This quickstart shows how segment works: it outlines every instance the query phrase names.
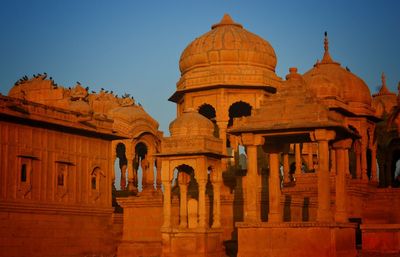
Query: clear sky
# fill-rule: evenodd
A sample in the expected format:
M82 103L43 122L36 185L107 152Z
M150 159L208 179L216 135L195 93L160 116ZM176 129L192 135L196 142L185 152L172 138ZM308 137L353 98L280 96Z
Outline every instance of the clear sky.
M278 62L276 71L279 76L284 77L290 67L297 67L302 74L310 69L317 60L323 57L323 32L328 31L331 56L365 81L373 93L380 84L381 71L386 72L387 84L391 90L397 92L397 84L400 79L400 1L394 0L277 1L225 0L140 1L64 0L0 0L0 93L6 94L16 81L24 75L47 72L57 83L66 87L74 86L76 81L97 91L101 88L112 90L118 94L129 93L160 123L161 130L168 134L168 125L175 117L175 105L167 101L174 91L180 75L178 63L181 53L191 41L210 30L212 24L219 22L224 13L229 13L235 21L242 24L245 28L269 41L275 50Z

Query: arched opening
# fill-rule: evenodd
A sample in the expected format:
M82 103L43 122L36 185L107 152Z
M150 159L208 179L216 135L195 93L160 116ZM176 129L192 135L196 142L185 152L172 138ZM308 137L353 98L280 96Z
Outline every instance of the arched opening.
M115 180L114 187L115 185L116 190L125 190L127 185L126 181L127 175L127 165L126 148L124 144L122 143L118 143L116 147L116 156L118 160L118 169L116 169Z
M232 126L233 124L233 119L236 118L246 116L251 116L252 106L246 102L240 101L232 104L229 109L229 118L228 127Z
M208 104L205 103L198 108L198 112L202 115L209 119L215 123L216 113L215 109L212 105Z
M393 187L400 187L400 149L397 149L393 151L392 156L392 160L390 174L390 178L391 178L393 182L391 183Z
M240 101L232 104L229 108L229 115L228 128L232 126L234 118L237 118L245 116L250 116L251 114L252 106L246 102ZM227 136L227 140L226 144L227 148L227 153L233 157L232 161L236 162L234 163L230 163L230 165L237 167L239 167L239 162L240 154L242 154L242 160L244 155L243 156L244 152L245 151L239 152L239 148L237 143L233 142L230 142L234 139L228 137L230 136L228 134ZM244 162L240 163L244 165Z
M134 168L134 175L133 179L134 181L134 185L137 185L139 191L142 191L143 187L143 181L146 181L146 176L150 175L148 173L150 169L150 165L154 165L149 162L149 161L147 157L148 152L148 148L145 143L141 142L139 142L135 147L135 156L133 168Z
M214 107L211 105L206 103L202 105L198 108L199 115L200 114L204 116L213 122L214 126L214 135L215 137L219 137L219 131L218 127L216 123L216 111Z

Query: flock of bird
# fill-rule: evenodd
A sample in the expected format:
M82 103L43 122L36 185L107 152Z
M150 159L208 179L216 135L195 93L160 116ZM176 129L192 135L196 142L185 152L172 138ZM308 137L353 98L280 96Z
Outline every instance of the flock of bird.
M16 86L23 84L31 79L26 75L25 75L13 84ZM48 77L48 75L45 71L43 74L39 73L37 74L33 74L33 78L44 80ZM49 77L49 79L54 90L58 88L58 84L54 82L54 81L52 77ZM115 94L113 93L115 92L106 90L103 88L102 87L100 92L103 92L107 94ZM133 96L129 96L131 95L126 93L121 97L124 98L129 98L134 99ZM81 86L81 84L78 80L76 83L76 84ZM85 89L88 93L89 91L89 87L86 87ZM96 91L92 90L91 92L92 94L96 94ZM71 90L71 87L68 87L69 90ZM116 95L114 96L118 98L118 95ZM139 106L142 106L140 105L142 104L138 103Z

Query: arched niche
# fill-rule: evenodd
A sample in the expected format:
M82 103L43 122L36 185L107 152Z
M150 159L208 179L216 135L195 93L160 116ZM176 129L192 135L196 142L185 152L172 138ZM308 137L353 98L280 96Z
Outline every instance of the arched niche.
M229 116L228 127L232 126L233 124L233 119L236 118L246 116L250 116L252 111L252 107L249 103L241 101L240 101L232 104L229 108Z

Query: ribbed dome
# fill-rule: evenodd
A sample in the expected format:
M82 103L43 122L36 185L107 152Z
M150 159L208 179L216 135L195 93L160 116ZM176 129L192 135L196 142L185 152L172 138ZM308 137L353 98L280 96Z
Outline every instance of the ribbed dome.
M142 120L146 120L151 122L154 123L154 126L158 127L158 123L148 114L145 111L142 107L134 105L130 105L132 106L124 106L113 109L108 113L110 117L114 119L115 120L117 119L122 120L129 124L133 124L135 122L142 119Z
M312 69L304 74L304 78L313 92L320 98L328 98L332 97L340 99L347 103L350 103L371 105L371 95L368 87L363 80L352 73L347 69L342 68L339 63L333 61L328 51L328 41L325 37L325 52L322 61L316 63Z
M191 108L184 111L181 116L172 121L169 126L171 137L177 137L198 136L213 136L214 127L212 122L208 119Z
M180 69L182 77L177 84L179 88L195 87L221 84L224 85L274 85L273 81L278 79L275 73L277 59L273 48L267 41L243 28L242 25L235 23L229 15L225 14L220 23L213 25L212 30L199 37L189 44L183 52L180 59Z

